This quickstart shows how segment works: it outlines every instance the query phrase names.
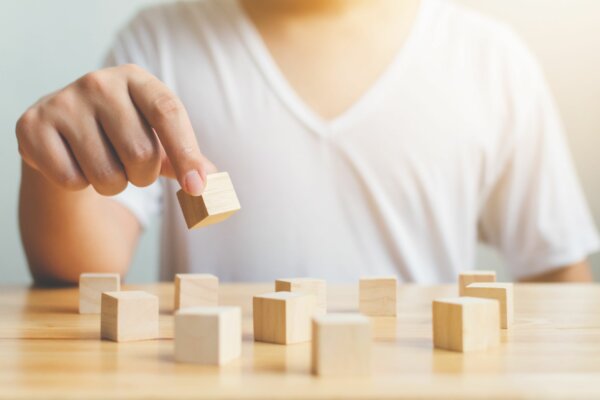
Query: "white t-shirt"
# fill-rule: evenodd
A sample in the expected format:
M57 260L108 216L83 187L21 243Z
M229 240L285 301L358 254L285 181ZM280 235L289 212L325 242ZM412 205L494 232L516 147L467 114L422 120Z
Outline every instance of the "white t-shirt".
M162 255L162 279L168 279L176 272L210 272L224 280L266 281L285 276L310 276L348 282L364 275L397 275L401 281L427 283L455 281L458 271L473 268L478 238L494 246L505 256L511 275L518 278L584 259L600 243L571 161L556 108L538 65L523 44L504 26L444 0L423 0L407 42L383 75L350 109L334 120L324 120L303 103L277 67L257 31L235 0L213 0L163 5L142 11L120 35L108 59L108 64L138 63L163 80L182 100L189 113L202 150L222 171L229 171L243 209L223 223L188 232L176 199L177 182L168 179L144 189L130 187L115 198L130 208L144 226L153 214L163 212Z

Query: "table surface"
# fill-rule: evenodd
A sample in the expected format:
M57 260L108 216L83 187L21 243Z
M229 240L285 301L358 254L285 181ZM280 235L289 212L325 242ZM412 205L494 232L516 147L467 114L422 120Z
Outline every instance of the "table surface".
M346 379L316 378L309 373L310 342L286 346L252 342L251 296L273 290L273 284L222 284L220 290L220 304L241 306L243 311L243 345L241 358L221 367L176 364L173 359L173 287L170 283L149 285L125 285L124 289L145 290L160 296L160 340L120 343L99 340L99 315L78 315L78 289L39 289L0 287L0 398L212 398L286 398L438 398L442 399L495 398L600 398L600 285L515 285L515 324L511 330L502 332L501 346L488 351L462 354L432 348L431 317L431 302L434 298L457 295L457 286L429 286L401 285L398 292L399 314L397 318L374 318L373 374L369 377ZM328 305L330 311L353 312L357 310L357 286L329 286Z

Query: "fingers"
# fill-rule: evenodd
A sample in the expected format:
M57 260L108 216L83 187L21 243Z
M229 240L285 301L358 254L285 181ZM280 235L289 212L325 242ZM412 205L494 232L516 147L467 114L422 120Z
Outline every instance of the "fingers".
M159 141L156 135L134 106L126 90L118 92L122 96L110 95L107 100L98 105L98 117L100 124L109 140L125 170L128 180L138 187L147 186L157 180L161 170L161 154Z
M133 74L129 80L129 92L135 104L155 131L171 164L173 171L183 189L191 195L200 195L203 189L206 177L206 171L209 166L209 162L201 153L189 118L180 100L161 82L150 74Z
M124 189L129 181L138 186L146 186L155 181L160 174L177 178L184 190L193 195L200 195L203 189L207 172L213 172L217 169L201 153L187 113L179 99L159 80L139 67L127 65L89 73L65 88L43 98L21 117L17 125L17 136L20 152L25 162L45 175L50 179L68 188L81 188L91 184L100 194L113 195Z
M88 186L88 182L83 174L66 143L53 127L40 123L39 118L26 113L19 121L17 128L17 133L19 144L19 150L24 161L33 168L41 172L44 177L59 186L71 190L80 190Z
M57 127L69 146L85 178L94 188L100 194L108 196L118 194L126 188L128 180L124 169L102 129L94 118L90 114L88 118L70 119L58 122Z

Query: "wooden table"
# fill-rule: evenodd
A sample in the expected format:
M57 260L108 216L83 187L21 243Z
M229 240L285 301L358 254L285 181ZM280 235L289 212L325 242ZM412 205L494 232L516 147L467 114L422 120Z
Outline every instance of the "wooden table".
M285 346L257 343L252 339L251 295L272 290L272 285L221 285L221 303L242 305L244 339L241 359L220 368L173 363L172 325L173 287L169 284L125 286L125 289L140 289L159 295L161 303L161 340L124 343L116 343L99 340L99 316L77 314L77 289L35 289L0 287L0 398L98 398L237 398L341 398L439 398L443 399L494 398L600 398L600 285L518 285L515 290L516 313L514 328L502 332L502 344L491 351L465 354L432 349L431 336L431 302L435 297L456 295L455 286L401 286L399 293L399 317L373 320L375 334L373 374L370 378L336 379L315 378L309 374L310 343ZM336 311L356 311L356 287L329 287L329 309Z

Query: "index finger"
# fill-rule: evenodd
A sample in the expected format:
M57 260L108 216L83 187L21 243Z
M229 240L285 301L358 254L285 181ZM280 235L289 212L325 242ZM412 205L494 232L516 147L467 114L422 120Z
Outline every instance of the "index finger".
M175 172L182 189L192 195L197 196L201 194L206 180L206 168L208 161L200 150L188 115L180 99L163 83L159 79L148 73L135 73L128 79L128 86L130 95L134 103L149 124L155 131Z

